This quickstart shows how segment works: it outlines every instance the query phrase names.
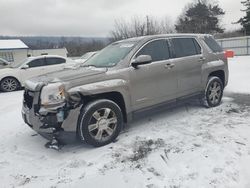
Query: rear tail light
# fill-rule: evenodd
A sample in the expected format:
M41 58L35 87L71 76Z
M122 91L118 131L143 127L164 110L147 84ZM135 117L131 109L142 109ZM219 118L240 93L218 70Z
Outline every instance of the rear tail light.
M226 50L224 53L225 58L233 58L234 56L234 51L232 50Z

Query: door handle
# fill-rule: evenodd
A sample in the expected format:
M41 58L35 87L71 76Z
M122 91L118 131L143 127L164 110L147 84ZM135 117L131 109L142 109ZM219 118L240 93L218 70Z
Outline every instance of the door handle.
M203 62L207 59L204 57L200 57L198 61L201 62Z
M167 69L171 69L175 67L175 64L171 63L167 63L164 67Z

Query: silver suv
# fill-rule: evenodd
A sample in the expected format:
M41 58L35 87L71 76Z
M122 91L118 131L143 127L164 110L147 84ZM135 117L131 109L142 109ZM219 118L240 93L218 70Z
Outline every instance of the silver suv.
M222 49L210 35L190 34L172 34L166 35L146 36L124 40L113 43L105 48L92 58L78 68L72 68L38 77L27 81L25 88L22 112L24 121L33 129L44 137L62 141L69 140L69 138L78 138L82 141L95 146L102 146L114 141L119 134L124 124L132 120L136 112L140 112L188 97L195 96L202 98L208 107L214 107L220 104L224 89L228 82L228 68L227 59Z

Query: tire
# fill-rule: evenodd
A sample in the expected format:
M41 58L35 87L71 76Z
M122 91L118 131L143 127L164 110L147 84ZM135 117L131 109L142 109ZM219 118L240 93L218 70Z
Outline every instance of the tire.
M122 112L119 106L111 100L102 99L91 102L84 107L81 112L79 118L78 128L77 132L79 137L82 142L84 141L88 144L98 147L106 145L112 142L116 139L120 132L123 125L123 117Z
M12 77L7 77L3 79L2 80L0 83L0 87L1 91L6 92L10 92L15 91L19 89L20 85L17 79Z
M220 105L221 104L221 100L223 96L223 92L224 88L222 81L219 77L213 76L211 77L209 77L206 88L205 93L204 102L205 106L210 107L215 107Z

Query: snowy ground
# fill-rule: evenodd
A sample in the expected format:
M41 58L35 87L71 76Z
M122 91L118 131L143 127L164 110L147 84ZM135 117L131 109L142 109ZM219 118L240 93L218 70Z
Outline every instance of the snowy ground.
M237 57L230 61L230 83L226 90L222 105L216 108L208 109L202 107L195 101L190 102L168 110L135 120L119 137L117 142L100 148L94 148L81 144L68 145L58 152L44 147L46 140L39 136L23 123L20 113L21 109L22 91L10 93L0 93L1 104L0 109L0 173L1 187L91 187L124 188L133 187L137 188L144 187L149 188L164 187L169 188L188 187L192 188L197 187L225 187L250 188L250 182L250 87L250 57Z

